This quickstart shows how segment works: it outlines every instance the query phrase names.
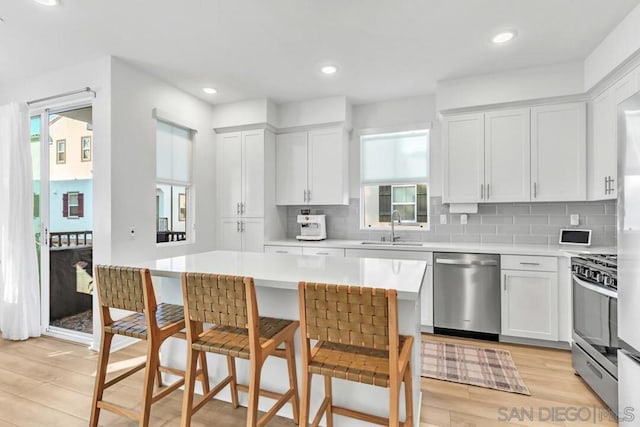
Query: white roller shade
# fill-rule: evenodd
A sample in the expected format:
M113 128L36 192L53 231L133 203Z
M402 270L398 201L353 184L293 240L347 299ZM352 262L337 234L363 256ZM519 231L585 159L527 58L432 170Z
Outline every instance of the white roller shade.
M363 184L370 184L427 183L429 174L429 130L365 136L361 137L361 170Z
M190 173L191 167L191 138L190 131L179 127L173 126L158 120L157 125L157 134L156 171L158 179L175 182L189 182L191 179Z

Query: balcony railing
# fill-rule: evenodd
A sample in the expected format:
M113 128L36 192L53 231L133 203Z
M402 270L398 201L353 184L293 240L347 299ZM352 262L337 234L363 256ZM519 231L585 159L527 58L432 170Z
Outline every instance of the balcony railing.
M76 231L54 232L50 232L49 239L49 247L61 247L84 246L92 246L92 233L91 229L86 231Z

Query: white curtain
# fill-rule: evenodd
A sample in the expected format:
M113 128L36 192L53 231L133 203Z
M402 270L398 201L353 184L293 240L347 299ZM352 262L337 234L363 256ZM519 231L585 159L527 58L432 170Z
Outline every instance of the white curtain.
M40 313L39 280L33 221L33 178L30 142L29 114L26 104L11 103L0 108L0 330L4 339L21 340L40 335Z

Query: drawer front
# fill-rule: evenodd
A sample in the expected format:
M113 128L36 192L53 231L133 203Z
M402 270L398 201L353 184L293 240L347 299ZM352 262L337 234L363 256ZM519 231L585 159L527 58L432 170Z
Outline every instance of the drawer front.
M264 248L264 252L267 253L293 254L297 255L301 255L303 252L301 247L291 246L265 246Z
M304 247L302 250L302 254L305 255L329 256L335 256L344 257L345 253L345 250L341 248L334 248Z
M558 269L558 262L556 257L540 256L503 255L501 256L501 269L514 270L541 271L556 272Z
M427 261L428 266L432 264L432 252L413 251L395 250L373 249L346 249L346 257L373 258L396 259L414 260Z

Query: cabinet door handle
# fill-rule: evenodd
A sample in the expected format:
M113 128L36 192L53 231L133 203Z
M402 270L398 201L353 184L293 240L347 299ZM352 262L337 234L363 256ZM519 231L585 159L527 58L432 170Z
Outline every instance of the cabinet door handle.
M307 190L304 190L304 202L307 202Z
M308 200L306 201L310 202L311 200L311 190L308 190L308 194L307 198Z
M503 288L506 293L507 290L507 276L505 273L503 276Z
M536 198L537 198L537 184L535 181L533 184L533 197Z
M235 222L237 223L237 232L240 232L240 221Z
M245 203L240 203L240 213L243 214L245 213Z
M318 252L315 254L320 255L327 255L328 257L329 253L327 252Z
M240 231L243 232L245 231L245 222L243 221L241 221L241 226Z
M285 250L277 250L274 252L282 254L286 254L289 252Z
M540 263L532 262L520 262L521 265L539 266L541 265Z
M240 203L237 203L236 208L236 213L239 214L240 214Z
M486 199L488 200L490 197L490 184L486 184L487 187L486 192Z
M604 194L607 195L609 190L609 186L608 188L609 180L608 182L609 177L604 177Z
M480 199L483 200L484 200L484 184L480 184Z

